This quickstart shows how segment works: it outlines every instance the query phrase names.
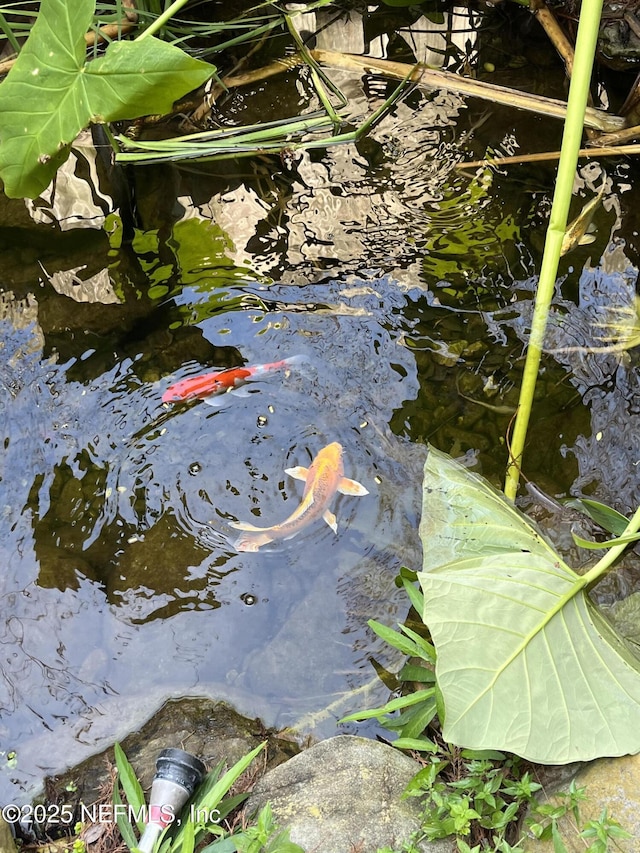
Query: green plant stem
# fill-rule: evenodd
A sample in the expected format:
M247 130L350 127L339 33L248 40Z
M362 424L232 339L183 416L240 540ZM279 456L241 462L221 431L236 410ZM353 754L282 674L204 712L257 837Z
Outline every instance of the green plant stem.
M167 10L163 13L146 29L134 40L139 41L155 33L162 28L167 21L184 6L185 6L188 0L175 0Z
M603 0L583 0L580 17L576 44L574 68L571 81L558 171L549 225L547 231L528 349L524 369L518 409L514 429L504 491L508 498L515 499L518 487L522 458L534 395L551 301L553 296L562 243L566 228L581 140Z
M563 595L559 597L556 604L545 615L541 622L537 624L505 663L505 668L514 660L538 633L546 627L549 623L566 605L572 599L579 593L600 578L623 552L627 548L629 543L625 543L612 547L590 570L580 577L572 587ZM640 508L639 506L622 535L625 536L636 533L640 527Z
M12 27L8 23L4 16L0 11L0 30L3 31L12 48L17 56L20 52L21 47L13 32Z

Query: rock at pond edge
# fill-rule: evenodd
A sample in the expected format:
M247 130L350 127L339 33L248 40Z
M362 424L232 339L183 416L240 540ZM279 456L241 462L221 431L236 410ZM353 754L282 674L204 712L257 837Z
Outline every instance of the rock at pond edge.
M278 829L289 829L291 841L300 845L309 853L339 853L357 849L361 853L375 853L382 846L398 847L421 827L421 806L416 798L401 799L406 785L421 767L417 762L392 747L376 741L353 736L342 735L318 743L269 771L257 782L244 810L249 816L270 801ZM453 850L451 839L434 842L424 842L419 849L429 853L449 853Z

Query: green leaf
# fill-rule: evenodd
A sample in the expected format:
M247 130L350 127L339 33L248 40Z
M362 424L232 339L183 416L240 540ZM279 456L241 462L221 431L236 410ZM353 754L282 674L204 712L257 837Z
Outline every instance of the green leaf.
M424 654L419 646L415 642L383 624L371 619L367 623L372 630L382 639L388 644L409 656L424 657Z
M225 818L232 811L244 802L249 796L249 792L240 793L233 796L227 797L220 801L216 809L215 821L219 822Z
M400 627L402 632L415 642L418 649L420 649L420 654L419 656L429 663L435 663L436 656L434 646L407 626L401 623Z
M562 505L579 510L588 516L604 529L614 534L621 535L624 531L628 523L628 519L620 513L607 505L593 499L579 498L573 498L562 502Z
M0 174L8 197L37 197L48 184L67 157L71 144L79 132L91 122L108 122L170 111L175 100L205 82L215 71L213 66L192 58L176 47L151 37L141 42L112 42L103 56L89 63L85 62L86 47L84 36L92 20L95 6L94 0L42 0L39 14L29 37L7 77L0 85Z
M416 738L423 734L436 715L436 705L434 696L426 699L409 707L401 712L398 716L384 722L385 727L392 731L398 731L399 737L406 738Z
M214 769L203 782L195 794L192 803L193 814L204 813L213 813L217 810L223 812L218 807L233 784L247 768L253 760L266 746L266 740L237 761L223 776L219 779L220 766ZM186 832L187 823L193 827L194 841L197 843L205 827L199 824L194 827L190 819L182 822L172 844L172 853L186 853L185 845L190 843L190 839ZM213 831L213 826L208 826L209 831Z
M402 681L410 681L432 683L435 681L435 674L433 670L423 666L411 664L405 664L398 674L398 678Z
M602 542L595 542L587 540L572 532L572 536L576 544L580 547L593 550L605 550L620 544L629 544L640 540L640 534L634 534L626 536L622 536Z
M376 718L419 703L434 696L435 688L430 688L417 691L401 697L391 700L385 705L378 708L360 711L344 717L339 720L340 723L368 719Z
M141 812L146 803L144 793L133 768L129 762L119 743L114 743L114 754L119 780L125 795L127 802L137 814ZM137 825L140 832L144 827L144 821L140 820Z
M405 591L406 591L412 605L418 613L422 613L424 602L424 598L421 592L415 587L413 583L403 576L402 581Z
M586 580L567 566L529 521L489 485L443 453L430 448L425 465L421 535L424 547L424 571L418 575L425 597L424 617L437 651L436 677L445 704L444 740L466 748L507 750L535 762L560 764L640 751L640 664L585 594Z
M123 840L130 850L137 848L138 840L135 835L133 828L122 808L116 808L116 822ZM113 790L112 798L114 806L118 807L124 805L117 786L115 786Z
M472 760L483 760L506 761L506 755L501 752L493 750L473 750L465 749L461 751L461 757Z
M424 737L418 738L399 737L393 742L393 746L399 749L432 752L437 752L438 748L436 744L430 740Z
M218 840L208 845L201 850L200 853L236 853L237 847L233 837L227 837Z
M554 853L567 853L566 847L558 829L557 825L554 821L552 824L552 837L553 841Z
M268 847L265 853L305 853L304 849L296 843L290 841L288 837L288 830L283 833L280 833Z
M194 853L195 843L195 836L194 825L191 820L186 820L184 828L184 832L182 842L182 853Z

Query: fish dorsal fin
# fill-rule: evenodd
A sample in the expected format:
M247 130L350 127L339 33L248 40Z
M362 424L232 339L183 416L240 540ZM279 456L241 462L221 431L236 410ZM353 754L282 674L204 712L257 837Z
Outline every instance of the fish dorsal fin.
M369 494L368 490L360 483L350 478L342 477L337 487L337 491L343 494L355 496L363 496Z
M295 467L285 469L285 473L294 478L299 480L306 481L309 469L300 465Z
M230 521L229 524L232 527L239 530L251 532L264 532L265 528L258 527L250 523L237 521Z

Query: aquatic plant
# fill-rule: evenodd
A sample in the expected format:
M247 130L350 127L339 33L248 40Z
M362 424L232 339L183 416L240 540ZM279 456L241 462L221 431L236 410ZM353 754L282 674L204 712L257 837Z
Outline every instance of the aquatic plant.
M421 613L435 647L437 687L442 697L442 734L446 741L472 749L502 749L537 762L557 764L640 751L640 738L630 720L640 724L640 663L589 599L587 592L636 538L640 523L640 508L631 520L615 519L619 536L603 544L608 553L582 576L571 569L524 516L484 481L432 447L425 463L421 533L424 549L423 571L417 575L425 597ZM566 226L601 3L583 4L574 73L559 174L546 244L506 486L507 497L514 497L559 257Z
M552 840L555 851L567 851L558 824L565 815L572 814L575 831L589 849L603 853L627 833L604 812L597 821L582 822L577 807L586 794L574 784L550 803L536 803L534 797L540 786L533 782L523 757L535 762L558 764L640 750L640 664L586 594L636 534L630 532L640 524L640 510L631 522L604 504L586 499L572 503L614 534L607 555L583 576L573 572L541 534L499 491L446 455L430 447L425 469L421 533L424 549L424 571L416 574L423 591L412 586L413 573L403 568L400 576L416 614L423 620L414 630L403 624L397 632L370 620L369 626L389 644L411 658L395 676L377 669L387 685L400 695L381 707L351 714L340 722L375 718L398 736L395 746L423 753L425 766L409 785L405 795L422 798L422 828L406 850L418 851L418 842L455 835L460 853L492 849L496 853L520 853L520 822L524 808L529 808L528 828L537 838ZM433 646L423 635L428 624ZM576 536L579 545L595 546Z
M80 0L71 7L62 0L44 0L24 46L20 49L15 30L0 16L0 29L19 53L6 79L0 85L0 110L4 114L0 135L0 174L7 197L36 197L45 189L69 154L71 146L80 131L92 123L104 124L146 116L171 114L175 101L216 75L216 67L193 57L180 47L187 37L180 27L170 33L171 42L152 36L157 31L162 31L186 0L176 0L149 23L149 14L141 14L148 25L133 41L122 40L120 30L103 55L87 60L85 35L95 20L93 0ZM336 95L341 106L347 103L343 95L334 87L301 42L288 13L276 13L270 7L270 15L208 26L208 36L240 25L241 33L207 52L218 51L249 38L254 38L276 26L288 27L300 50L300 62L306 63L322 109L315 113L246 127L209 131L156 141L133 141L124 135L109 136L119 162L149 162L213 159L282 151L288 147L313 148L359 140L390 110L404 90L413 68L389 98L354 130L340 132L346 121L335 110L330 95ZM191 33L202 30L189 24Z
M397 674L393 675L378 668L378 673L393 690L401 694L380 707L353 713L342 718L341 722L360 721L366 719L383 719L385 727L399 735L393 743L397 748L434 753L439 749L435 742L426 735L427 729L436 717L438 709L438 692L435 673L436 654L433 645L406 625L400 625L401 633L389 628L374 620L369 620L367 624L384 641L410 658ZM402 582L416 611L422 613L424 606L424 597L413 585L411 573L403 569ZM419 688L415 685L429 685Z
M418 576L424 595L423 615L437 653L436 674L444 705L443 738L464 747L504 749L536 762L560 764L603 756L639 752L640 740L629 721L640 723L640 662L590 600L586 592L603 576L629 543L635 541L640 524L640 508L630 521L616 518L618 537L603 544L608 553L583 575L576 574L522 515L483 481L431 447L425 466L421 536L425 548L423 570ZM560 167L543 260L505 491L508 499L514 497L542 350L544 335L565 231L600 16L601 2L583 3Z
M0 110L4 118L0 130L0 176L4 183L4 193L10 197L36 197L46 187L68 155L71 144L79 132L92 121L104 123L171 111L175 100L203 83L215 73L215 67L191 57L178 48L154 37L133 42L121 41L112 42L103 55L87 63L85 36L94 15L94 0L78 0L71 5L62 0L43 0L38 16L28 38L7 78L0 85Z
M421 536L424 547L423 571L417 574L423 592L411 591L410 598L429 630L434 647L404 626L403 635L373 625L377 633L401 651L427 661L435 672L437 685L370 711L365 716L380 718L401 708L417 707L428 724L434 718L438 697L443 739L447 742L475 750L494 749L507 751L539 763L560 764L640 751L640 662L588 597L587 591L601 578L630 542L638 540L640 509L630 522L612 511L593 501L586 504L587 511L623 534L607 542L607 554L582 576L569 567L526 517L488 483L446 455L430 447L425 467ZM401 747L433 751L433 743L415 727L409 732L401 715L392 727L401 732ZM345 719L363 719L362 712Z
M282 153L309 150L358 141L370 131L391 109L405 91L410 74L375 111L354 130L330 133L345 122L337 114L326 98L320 97L327 112L318 111L301 117L295 117L236 128L221 128L160 140L132 140L122 135L114 137L122 149L116 156L117 162L143 164L189 161L194 162L209 162L232 157L253 156L257 153Z
M575 837L583 843L586 853L604 853L617 846L617 841L633 837L615 820L610 818L605 807L597 820L582 821L580 807L588 798L586 789L571 782L567 791L556 793L551 801L538 801L537 795L543 786L533 781L531 773L519 759L496 754L492 758L473 755L465 751L458 753L444 750L420 771L408 786L405 796L418 798L423 810L420 829L402 846L402 853L420 853L422 842L455 836L457 850L461 853L523 853L525 840L522 825L523 812L527 811L526 825L529 833L539 840L552 842L554 853L568 853L560 828L561 820L568 822ZM386 846L377 853L397 853Z
M569 567L526 517L482 479L437 450L430 448L425 467L421 537L424 544L424 564L418 578L424 594L423 620L428 627L437 653L436 678L444 703L443 738L455 744L476 749L502 749L540 763L560 764L602 756L634 753L640 750L640 663L586 595L636 536L640 523L640 509L628 523L622 536L609 541L607 554L582 576Z
M584 0L581 9L570 88L559 163L552 206L537 289L534 311L511 446L504 493L513 500L516 496L520 474L520 470L541 359L545 333L556 282L557 271L566 231L574 179L582 137L585 116L602 8L602 0Z

